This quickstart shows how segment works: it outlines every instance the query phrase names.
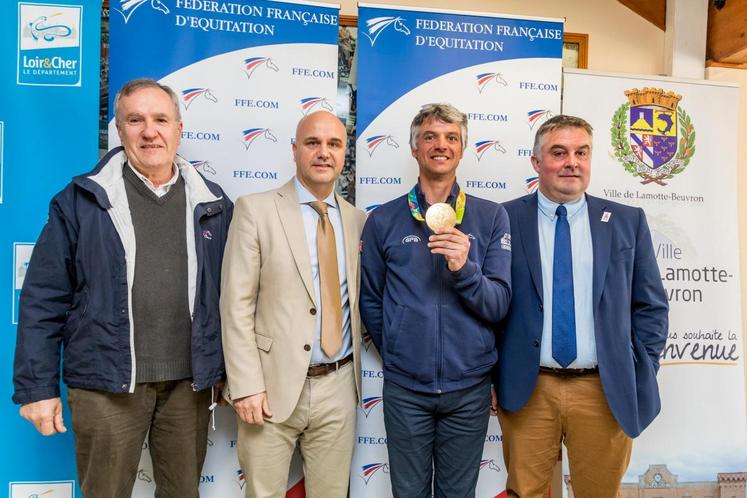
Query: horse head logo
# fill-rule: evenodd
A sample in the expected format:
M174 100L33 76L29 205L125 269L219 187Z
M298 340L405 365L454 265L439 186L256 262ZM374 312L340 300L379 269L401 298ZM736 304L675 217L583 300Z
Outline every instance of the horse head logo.
M525 188L528 193L534 193L538 189L539 181L539 177L537 176L533 176L525 179Z
M365 416L367 418L375 406L376 406L382 403L383 399L381 396L376 396L372 397L369 397L362 399L361 406Z
M246 484L245 475L242 469L238 469L236 472L236 480L241 490L244 486Z
M500 472L501 470L500 466L496 463L494 459L483 459L480 463L480 470L487 468L496 472Z
M383 17L378 17L370 19L366 22L367 31L364 33L369 39L373 47L378 37L387 27L392 26L394 30L410 36L411 32L404 23L403 17L385 16Z
M501 73L481 73L476 76L478 90L481 94L491 81L492 81L499 85L505 86L509 85L503 77Z
M252 57L244 60L244 69L246 73L248 78L251 78L254 73L258 67L262 66L267 68L275 72L279 72L279 68L271 58L267 57Z
M300 100L301 110L304 115L308 114L313 110L319 110L320 108L332 113L334 113L334 108L326 97L307 97Z
M528 112L528 122L530 129L534 129L533 128L537 122L546 120L554 116L550 110L542 109L537 110L533 110Z
M384 144L390 147L399 148L399 145L396 141L392 135L376 135L366 139L366 147L370 157L380 145Z
M215 103L219 102L217 98L210 88L190 88L182 91L182 95L184 102L185 109L188 109L189 107L198 97L202 96L207 100Z
M165 14L170 14L170 9L160 0L119 0L121 10L113 7L115 11L119 12L123 16L125 24L127 24L130 18L136 10L144 4L150 2L150 7Z
M217 172L211 165L209 161L201 161L198 160L194 161L189 161L195 168L196 170L213 175L217 175ZM212 446L215 444L208 438L208 446Z
M495 150L504 154L508 151L503 146L498 140L482 140L484 141L479 141L474 144L475 149L475 153L479 162L482 158L486 151L491 150Z
M243 137L242 142L247 150L248 150L255 141L260 137L272 142L277 142L278 140L276 136L272 132L269 128L253 128L251 129L247 129L242 132Z
M361 472L360 476L364 481L366 485L374 474L380 470L384 473L389 473L389 467L388 463L373 463L361 466Z

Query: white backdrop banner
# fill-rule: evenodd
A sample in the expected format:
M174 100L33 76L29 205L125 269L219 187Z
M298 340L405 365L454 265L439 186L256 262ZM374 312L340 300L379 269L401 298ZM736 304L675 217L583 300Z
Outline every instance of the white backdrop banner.
M257 0L252 2L167 0L142 1L115 0L111 2L110 114L114 108L113 96L127 80L145 76L156 79L174 89L179 96L184 127L179 152L210 180L217 182L234 201L239 195L272 189L286 182L296 172L290 148L298 120L308 113L323 109L333 112L337 89L338 6L311 2L282 2ZM234 412L229 408L218 408L216 415L217 431L209 433L208 452L201 479L200 492L203 498L242 497L245 478L252 469L240 469L236 455L236 424ZM152 466L146 442L133 496L137 498L152 496L154 488ZM301 461L296 455L291 466L287 498L304 497ZM110 148L119 142L110 115Z
M579 71L566 71L564 81L563 112L585 118L594 128L591 194L646 209L663 283L670 302L670 330L658 377L661 390L662 410L658 418L635 442L632 461L624 481L626 487L675 487L686 482L717 482L718 474L746 470L747 442L740 289L736 178L737 113L738 87L726 84L629 75L613 75Z
M338 7L313 3L260 1L243 4L229 1L197 2L182 0L143 2L121 0L113 2L110 20L111 39L110 74L110 120L114 95L127 80L146 75L172 87L180 97L184 127L179 153L191 161L207 178L220 184L232 199L244 194L269 190L286 182L295 172L291 151L296 124L303 115L322 109L334 112L337 87L337 57ZM119 143L114 124L110 121L110 148Z
M563 25L562 20L513 17L491 14L426 10L360 4L358 27L358 96L356 180L356 203L367 211L408 191L417 180L417 167L409 148L409 124L422 105L431 102L448 102L468 114L469 136L458 172L459 185L472 195L502 202L537 188L530 160L534 132L539 124L559 111ZM391 496L382 403L382 361L369 340L365 340L363 360L363 404L358 421L356 448L351 471L351 498L385 498ZM477 489L477 498L505 497L505 470L502 459L501 432L494 416L488 428Z

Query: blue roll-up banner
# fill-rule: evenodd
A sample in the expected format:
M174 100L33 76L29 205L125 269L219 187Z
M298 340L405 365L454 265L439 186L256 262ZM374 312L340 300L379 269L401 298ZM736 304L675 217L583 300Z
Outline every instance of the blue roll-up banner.
M337 50L339 6L312 2L164 0L117 0L110 3L110 120L109 127L110 147L119 142L112 118L114 95L127 80L140 77L154 78L174 89L180 99L180 109L184 125L179 152L209 179L220 184L231 198L277 187L286 182L295 172L291 148L297 122L306 114L319 110L334 112L337 89ZM203 498L242 497L245 479L252 469L240 469L236 455L236 425L234 411L226 408L216 410L216 431L209 434L208 453L201 477L200 492ZM139 497L153 496L154 487L152 466L146 443L132 496ZM287 497L303 497L302 463L296 454L291 465Z
M11 381L20 291L34 244L46 219L50 199L70 181L71 177L91 169L97 161L99 89L99 60L101 0L73 0L36 2L0 1L0 95L4 96L0 109L0 215L5 227L0 238L0 280L11 286L3 295L5 303L0 309L0 322L4 328L0 341L4 382L0 383L0 396L4 401L0 406L4 438L0 473L10 498L46 497L65 498L81 495L77 490L75 460L69 412L66 405L64 413L68 433L45 438L18 415L18 407L10 402L13 390Z
M208 178L219 183L233 199L242 194L267 190L285 183L295 171L291 153L291 144L297 122L303 115L323 109L334 113L337 79L338 6L308 2L255 1L243 3L218 1L176 0L137 1L119 0L112 3L110 18L110 114L114 96L125 81L139 77L152 77L170 86L179 94L184 128L179 153L192 162ZM118 142L114 126L110 120L110 146Z
M453 12L359 4L359 24L357 179L356 197L359 207L368 208L406 192L416 180L417 168L409 151L409 124L422 105L431 102L449 102L467 114L469 121L469 137L458 173L460 185L474 195L495 200L506 200L526 193L533 173L529 160L535 127L560 110L563 20L513 17L496 14Z
M460 12L359 4L356 199L358 207L369 210L408 191L417 180L418 168L409 148L409 124L424 103L449 102L468 115L469 136L457 174L459 185L472 195L498 201L514 198L536 189L536 177L530 163L533 138L538 126L560 110L563 20L519 17L496 14ZM358 419L356 448L351 471L351 496L357 498L385 498L391 496L382 405L382 370L380 357L366 340L363 357L363 405ZM501 432L496 419L492 416L486 438L476 496L480 498L505 497L506 470L502 460Z

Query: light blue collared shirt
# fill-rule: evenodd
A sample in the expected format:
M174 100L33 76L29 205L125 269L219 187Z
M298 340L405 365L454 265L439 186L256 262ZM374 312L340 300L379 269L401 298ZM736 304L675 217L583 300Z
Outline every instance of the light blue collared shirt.
M593 309L593 249L586 196L582 195L579 199L565 204L570 229L571 241L576 331L577 357L567 368L591 368L597 365ZM538 190L538 224L543 290L543 325L540 356L540 366L562 368L552 356L552 309L554 244L556 217L555 213L559 204L550 200Z
M294 183L298 197L302 216L311 265L314 289L317 306L315 337L312 350L311 364L328 363L340 360L352 353L350 310L348 291L343 230L339 208L333 191L324 201L328 204L328 216L335 234L339 278L342 310L342 344L340 349L334 357L327 357L321 349L321 300L319 266L317 250L316 234L319 215L308 203L318 200L300 182L297 177L294 177Z

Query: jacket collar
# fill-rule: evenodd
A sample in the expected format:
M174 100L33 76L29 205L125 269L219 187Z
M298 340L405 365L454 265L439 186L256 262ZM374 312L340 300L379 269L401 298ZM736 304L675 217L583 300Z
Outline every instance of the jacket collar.
M595 310L599 304L608 268L611 244L611 232L614 221L612 217L605 216L605 212L611 212L611 205L605 200L585 193L588 207L590 229L592 238L593 260L593 305ZM519 230L529 270L538 296L542 300L543 292L537 221L538 201L536 193L520 199L527 207L518 212L518 227L514 228Z
M73 183L93 194L102 208L107 209L111 208L114 201L111 196L121 189L123 179L122 170L127 160L123 147L119 146L112 149L103 157L92 171L73 178ZM175 162L184 181L189 203L193 207L199 204L218 201L223 195L216 195L205 180L188 161L177 155Z

